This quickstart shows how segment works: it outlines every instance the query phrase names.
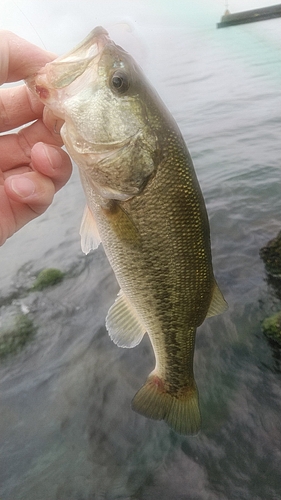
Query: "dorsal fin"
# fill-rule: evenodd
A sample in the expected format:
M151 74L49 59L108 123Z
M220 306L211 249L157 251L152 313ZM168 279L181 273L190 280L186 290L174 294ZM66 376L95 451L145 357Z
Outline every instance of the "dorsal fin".
M87 254L92 250L96 249L99 245L101 241L98 230L96 222L93 215L88 206L86 206L84 211L80 228L81 244L82 251Z
M211 304L210 304L206 317L209 317L217 315L223 313L228 307L227 303L224 298L216 282L215 283Z
M114 343L120 347L131 348L139 344L145 334L146 330L140 321L134 309L122 291L121 289L115 302L111 307L108 312L106 320L106 326L110 337Z

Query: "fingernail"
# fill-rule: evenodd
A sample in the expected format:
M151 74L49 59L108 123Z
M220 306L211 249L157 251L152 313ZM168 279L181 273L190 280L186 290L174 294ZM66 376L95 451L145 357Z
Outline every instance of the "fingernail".
M35 184L29 178L25 177L19 177L11 180L11 187L12 189L16 194L22 198L25 198L30 196L34 194L35 192Z
M41 146L48 161L53 169L56 169L61 167L62 163L62 159L60 154L55 147L41 143Z

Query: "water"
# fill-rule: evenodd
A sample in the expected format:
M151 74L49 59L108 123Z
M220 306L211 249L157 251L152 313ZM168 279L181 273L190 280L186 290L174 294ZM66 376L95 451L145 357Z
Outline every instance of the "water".
M18 233L1 248L1 298L26 285L39 270L46 267L58 267L69 274L64 281L52 289L16 297L11 305L15 309L28 311L38 328L35 339L20 354L0 365L0 500L110 500L121 499L260 500L281 498L281 425L280 350L268 343L261 330L261 320L281 307L267 286L259 249L280 230L281 211L280 166L281 160L280 137L280 43L277 35L281 24L279 19L236 28L216 31L210 23L201 29L170 24L170 20L158 30L143 26L148 45L154 43L155 66L147 72L177 120L191 152L206 202L210 219L215 274L229 304L229 310L221 316L208 319L198 330L195 358L195 370L200 396L203 424L201 433L194 438L176 436L163 422L149 421L130 410L130 401L153 367L153 357L148 339L132 350L121 350L111 342L105 330L104 321L108 309L116 297L118 286L101 248L86 257L81 254L78 233L84 204L83 195L76 172L47 213ZM1 309L2 316L8 311L6 306Z

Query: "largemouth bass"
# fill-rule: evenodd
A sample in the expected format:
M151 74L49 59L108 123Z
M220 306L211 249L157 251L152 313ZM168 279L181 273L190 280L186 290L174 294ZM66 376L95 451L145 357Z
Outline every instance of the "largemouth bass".
M111 40L104 28L98 27L77 47L68 54L48 64L27 83L55 116L64 120L61 133L66 148L78 166L87 201L87 207L82 220L81 231L82 249L87 253L101 242L121 288L119 295L107 315L106 324L110 337L120 347L135 347L147 331L154 351L156 363L145 384L137 393L132 402L132 409L149 418L162 419L179 434L196 434L200 427L200 414L197 389L193 372L193 360L196 328L208 317L226 310L226 303L213 276L208 218L203 198L189 153L176 123L131 56Z

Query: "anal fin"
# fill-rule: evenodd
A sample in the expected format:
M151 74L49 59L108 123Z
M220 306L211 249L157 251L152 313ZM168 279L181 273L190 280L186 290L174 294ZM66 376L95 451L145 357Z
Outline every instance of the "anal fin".
M110 337L114 343L120 347L131 348L139 344L145 334L146 330L140 321L133 307L127 298L121 290L118 295L116 300L109 310L106 319L106 326Z
M228 307L228 305L223 296L216 282L215 283L212 299L206 317L209 317L217 315L223 313Z

